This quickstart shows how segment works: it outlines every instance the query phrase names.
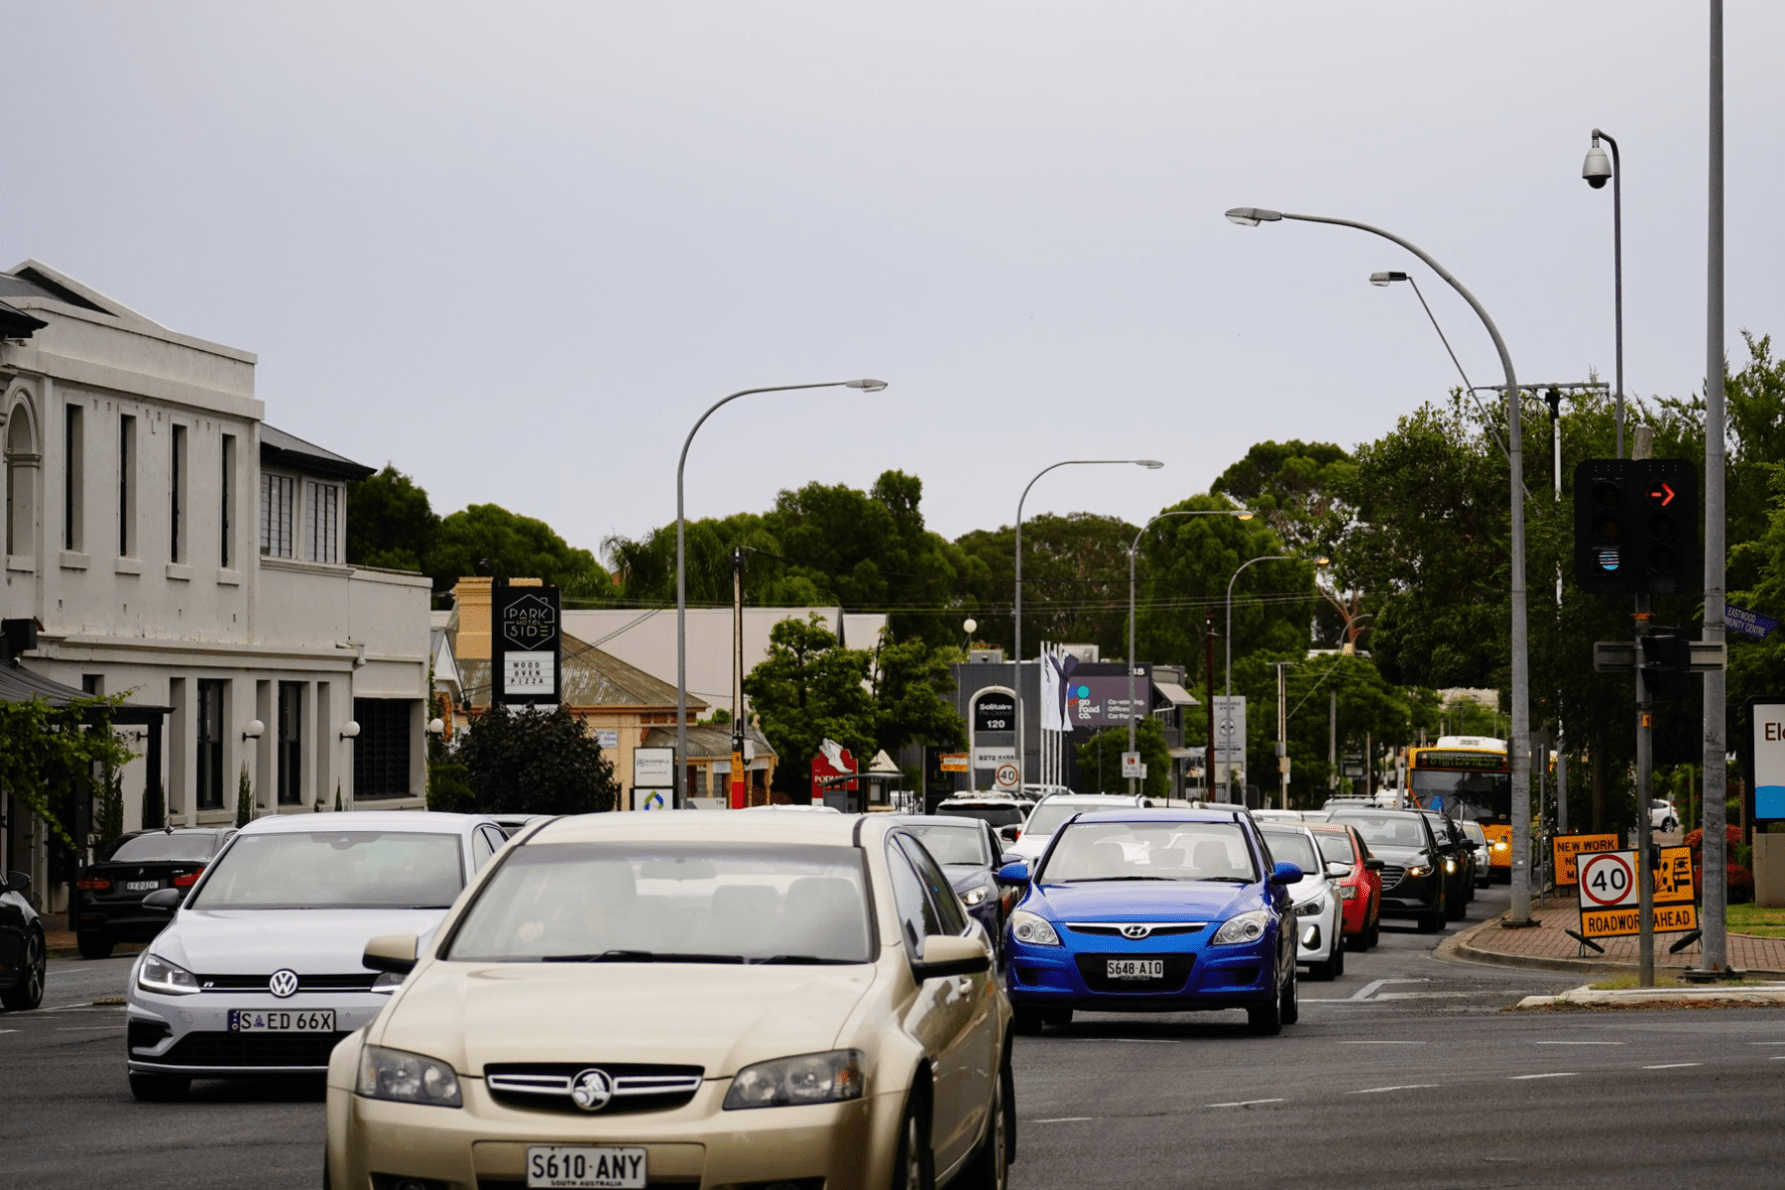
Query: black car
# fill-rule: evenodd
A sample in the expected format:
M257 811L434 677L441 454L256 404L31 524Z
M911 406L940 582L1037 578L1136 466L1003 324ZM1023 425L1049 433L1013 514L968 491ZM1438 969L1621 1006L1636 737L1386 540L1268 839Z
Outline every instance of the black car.
M990 824L980 818L940 815L931 816L909 815L895 819L919 840L944 870L969 912L983 925L1001 959L1003 947L1003 916L1000 891L994 877L1002 857L1002 844Z
M141 830L123 836L99 861L87 866L79 875L69 916L74 926L81 956L91 959L108 958L117 942L148 942L170 922L169 914L145 910L141 902L148 894L164 888L189 889L236 828L211 828Z
M1011 842L1020 831L1034 803L1003 794L958 794L940 802L936 808L936 815L970 817L984 821L992 826L1003 840Z
M41 1002L45 984L46 970L45 932L38 915L26 897L32 882L26 872L6 872L0 883L0 1007L14 1012L35 1009Z
M1443 853L1443 864L1448 880L1447 896L1450 920L1463 920L1467 905L1473 898L1475 885L1474 850L1459 826L1445 814L1437 811L1421 811L1427 817L1439 846Z
M1355 826L1373 856L1383 859L1381 916L1416 917L1420 931L1431 932L1441 929L1451 909L1445 861L1452 853L1448 849L1448 839L1439 841L1424 813L1416 810L1366 809L1346 806L1332 810L1328 821Z

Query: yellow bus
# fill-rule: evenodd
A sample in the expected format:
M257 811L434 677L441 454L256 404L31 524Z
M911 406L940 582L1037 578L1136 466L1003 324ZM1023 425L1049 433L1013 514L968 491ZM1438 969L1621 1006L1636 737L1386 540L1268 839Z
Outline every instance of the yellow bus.
M1493 879L1509 880L1511 868L1511 780L1507 741L1490 737L1443 736L1432 745L1409 749L1408 778L1410 798L1421 808L1444 811L1457 820L1478 821L1489 843L1490 874Z

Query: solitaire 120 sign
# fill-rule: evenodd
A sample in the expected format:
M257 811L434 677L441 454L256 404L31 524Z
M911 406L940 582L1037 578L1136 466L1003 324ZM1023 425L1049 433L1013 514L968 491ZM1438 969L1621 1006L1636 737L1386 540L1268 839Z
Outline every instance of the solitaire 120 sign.
M493 667L496 701L512 705L557 705L560 701L561 618L559 588L542 586L500 586L493 591Z

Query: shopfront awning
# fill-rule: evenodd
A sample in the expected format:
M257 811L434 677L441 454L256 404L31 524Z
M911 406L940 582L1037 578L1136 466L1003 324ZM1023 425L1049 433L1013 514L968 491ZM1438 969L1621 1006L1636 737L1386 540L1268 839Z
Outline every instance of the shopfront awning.
M1180 685L1172 682L1155 680L1153 684L1155 691L1171 705L1177 707L1197 706L1201 704Z

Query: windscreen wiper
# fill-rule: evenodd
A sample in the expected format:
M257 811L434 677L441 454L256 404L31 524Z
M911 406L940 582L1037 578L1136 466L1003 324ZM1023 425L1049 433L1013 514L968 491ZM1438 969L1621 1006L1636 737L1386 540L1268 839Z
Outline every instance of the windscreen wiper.
M810 954L779 954L760 958L748 958L744 961L750 965L850 965L859 961L855 960L819 956Z
M600 953L549 955L541 956L541 962L686 962L740 964L745 961L742 956L700 953L660 952L641 950L611 949Z
M1077 883L1127 881L1174 881L1178 878L1150 875L1121 875L1119 876L1112 876L1088 878L1077 878L1066 880L1061 883Z

